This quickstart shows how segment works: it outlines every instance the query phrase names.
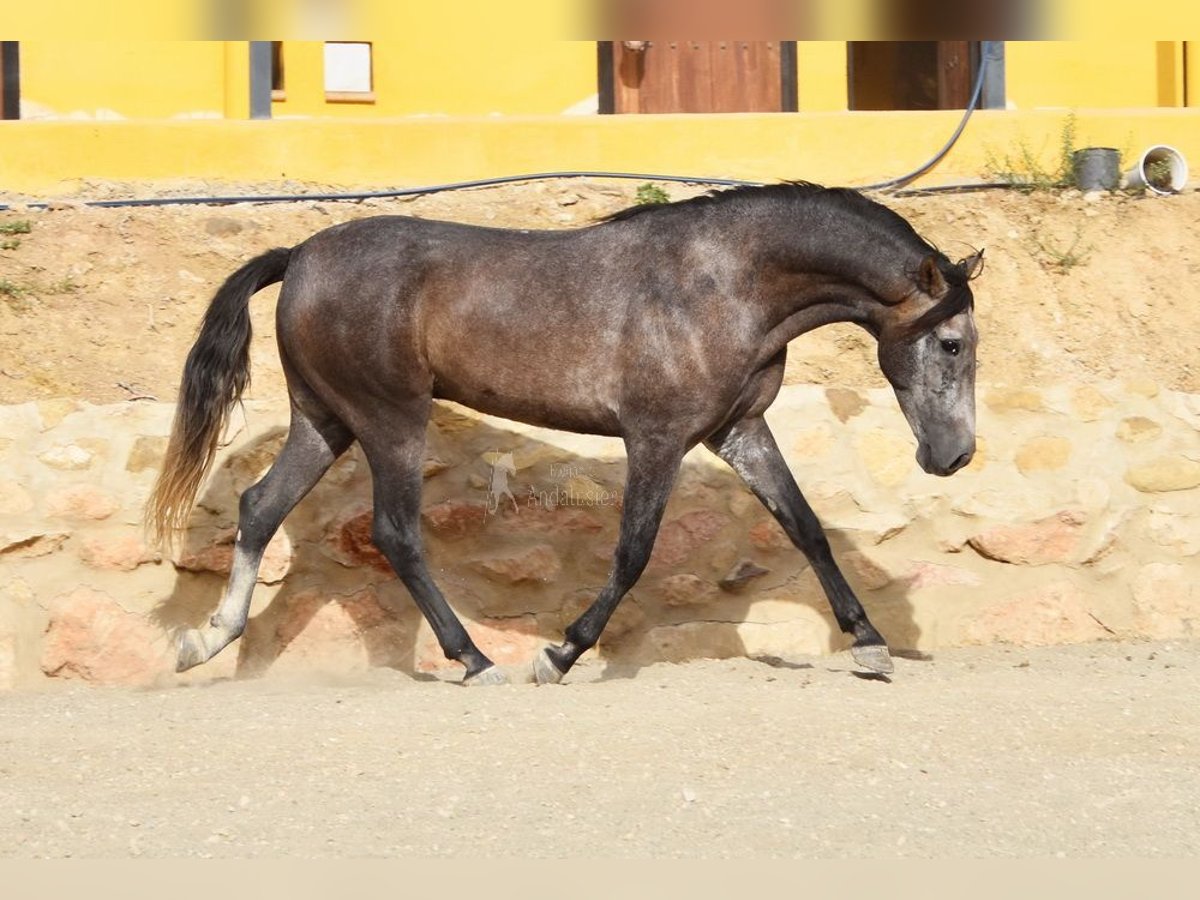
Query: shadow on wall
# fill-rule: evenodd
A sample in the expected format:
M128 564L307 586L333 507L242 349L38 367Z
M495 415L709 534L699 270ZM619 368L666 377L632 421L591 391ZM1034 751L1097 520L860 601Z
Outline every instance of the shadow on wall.
M626 467L620 441L564 434L562 446L457 411L452 405L437 404L428 429L422 519L429 565L437 583L482 650L500 665L526 666L541 643L561 641L564 628L592 601L606 580L618 532ZM735 474L702 447L684 459L648 568L607 627L598 649L610 678L629 675L651 662L747 656L784 666L795 656L826 653L847 647L809 564ZM420 678L449 665L402 584L371 543L371 479L365 457L355 444L290 515L266 552L245 636L196 672L204 676L254 677L270 672L340 672L387 666ZM156 624L168 630L202 625L217 608L231 561L239 495L265 472L282 445L287 430L276 427L226 451L196 509L179 554L173 591L153 610ZM870 565L842 565L848 579L894 651L917 648L920 635L903 578L873 581ZM862 555L848 532L828 530L835 557L844 563Z

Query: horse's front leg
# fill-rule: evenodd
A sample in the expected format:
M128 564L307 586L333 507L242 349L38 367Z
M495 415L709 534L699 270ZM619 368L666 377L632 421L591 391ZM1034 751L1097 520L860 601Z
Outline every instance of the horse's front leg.
M638 580L650 557L664 509L683 456L687 449L682 443L657 436L652 438L626 438L628 469L619 538L609 579L595 601L566 630L564 643L556 647L545 647L535 655L533 666L535 679L539 684L557 683L584 653L597 643L604 628L624 596Z
M885 640L869 620L864 609L835 562L828 541L816 516L799 489L765 421L760 416L742 420L716 434L705 445L729 464L742 478L778 521L794 544L806 554L828 598L841 630L854 637L851 653L856 662L865 668L878 673L891 673L894 667Z

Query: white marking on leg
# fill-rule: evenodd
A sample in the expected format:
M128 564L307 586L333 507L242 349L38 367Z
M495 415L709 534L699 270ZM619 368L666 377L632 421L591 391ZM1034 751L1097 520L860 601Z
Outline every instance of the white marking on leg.
M230 578L219 606L206 627L197 630L197 639L205 654L203 661L211 658L244 632L262 553L255 554L238 545L235 549Z

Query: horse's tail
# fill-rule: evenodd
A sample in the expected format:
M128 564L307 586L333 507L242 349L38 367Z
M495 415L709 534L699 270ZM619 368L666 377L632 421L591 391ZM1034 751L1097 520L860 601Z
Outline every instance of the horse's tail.
M145 521L156 542L169 545L176 533L184 528L203 480L214 459L229 413L249 383L251 324L248 308L251 296L264 287L283 280L292 250L277 247L255 258L230 275L215 295L206 313L197 338L185 362L175 417L162 469L145 509Z

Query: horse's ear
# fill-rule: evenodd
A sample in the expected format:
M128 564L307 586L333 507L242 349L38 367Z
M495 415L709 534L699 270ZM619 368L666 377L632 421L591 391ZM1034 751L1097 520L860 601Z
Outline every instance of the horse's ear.
M940 299L946 294L948 287L946 280L939 267L937 258L934 254L930 254L921 261L916 276L917 287L924 293L936 299Z
M965 274L968 281L975 279L982 273L984 265L984 250L980 249L979 251L965 258L959 262L959 266Z

